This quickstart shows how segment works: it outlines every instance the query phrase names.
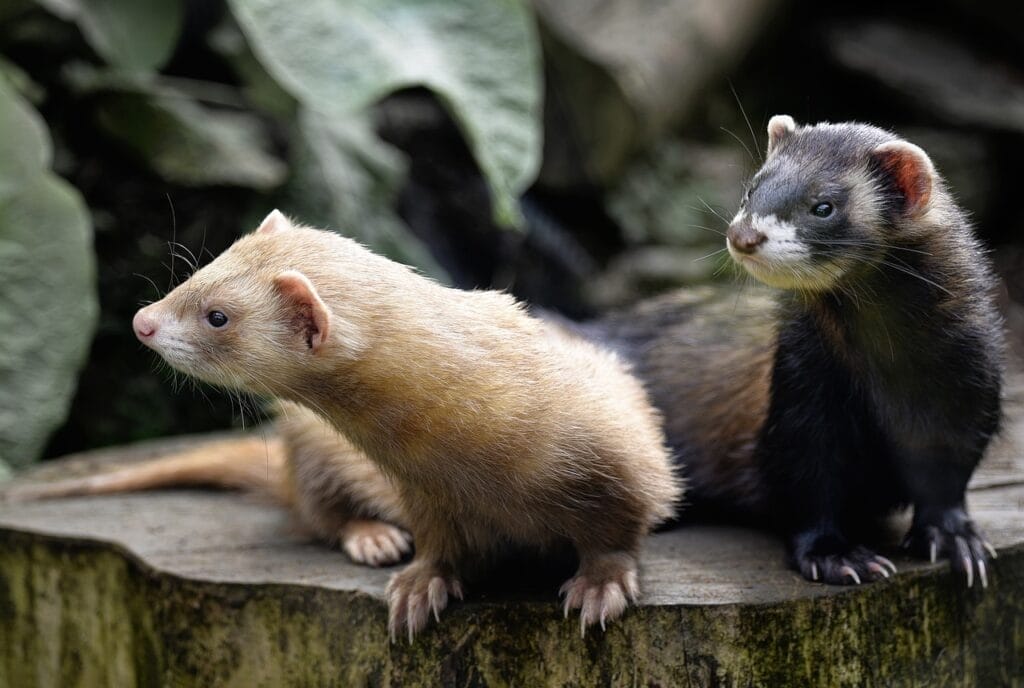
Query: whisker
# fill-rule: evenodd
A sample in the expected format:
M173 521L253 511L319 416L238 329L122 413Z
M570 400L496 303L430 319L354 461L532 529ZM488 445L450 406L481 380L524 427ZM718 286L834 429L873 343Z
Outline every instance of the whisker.
M724 252L728 249L723 247L713 252L700 257L693 260L693 262L698 262L718 255Z
M928 256L934 255L927 251L883 243L857 240L850 240L836 239L822 240L802 239L801 242L809 244L831 246L829 245L875 248L883 248L889 250L896 250Z
M198 254L199 258L202 258L204 252L206 253L213 259L215 258L211 251L206 247L207 235L207 228L204 222L203 229L203 234L200 249Z
M753 128L736 90L730 79L729 86L731 91L737 103L751 135L754 148L757 149L762 163L765 161L759 145Z
M147 276L140 273L132 273L133 276L139 277L149 282L149 283L153 288L156 293L158 299L163 298L159 288L153 279Z
M172 221L172 242L176 242L176 217L172 201L169 192L164 196L166 196L170 209ZM173 250L171 253L171 264L169 267L170 275L168 287L167 291L169 292L175 281L176 275L174 268L174 260L175 256Z
M727 225L731 222L723 216L711 206L702 198L700 196L696 196L697 200L710 212L721 220Z
M177 253L178 257L184 261L193 272L198 268L198 261L196 257L188 247L181 243L175 241L173 242L168 242L169 247L172 251ZM187 253L187 256L177 252L176 249Z
M718 127L723 131L733 137L742 147L746 152L751 159L751 160L756 165L758 161L747 145L734 133L725 127Z
M725 232L712 228L706 226L693 224L688 224L687 227L694 228L702 229L716 234L720 236L726 236Z
M887 260L884 260L880 263L898 271L920 280L944 292L950 296L955 296L952 291L940 284L924 276L910 268L901 266Z
M952 291L940 284L924 276L902 261L892 262L899 259L894 257L892 261L887 257L877 261L872 261L856 256L849 255L839 250L831 252L825 252L825 255L842 257L864 265L874 266L880 271L879 266L885 266L919 280L936 288L944 292L950 296L955 296Z

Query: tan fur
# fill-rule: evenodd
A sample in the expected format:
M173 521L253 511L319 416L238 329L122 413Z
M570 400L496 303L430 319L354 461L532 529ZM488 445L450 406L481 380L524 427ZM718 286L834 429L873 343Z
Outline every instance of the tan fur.
M326 543L341 547L355 562L378 567L397 563L410 551L411 541L394 487L369 458L312 412L295 404L279 402L275 436L220 439L149 461L119 466L94 475L57 481L20 483L4 490L1 497L8 500L32 500L119 493L172 487L197 486L248 490L269 498L291 509L301 526Z
M3 493L5 497L13 499L47 499L83 495L99 495L152 489L173 486L209 486L250 490L266 494L280 501L289 502L289 488L285 480L284 469L286 451L283 440L276 438L244 437L213 441L189 450L164 456L147 462L122 465L94 475L55 481L21 484Z
M704 287L681 290L643 301L628 309L607 315L602 321L603 337L612 342L640 342L630 354L635 363L635 374L646 383L650 397L658 408L671 410L664 419L666 434L682 452L679 458L692 478L692 484L701 486L700 498L708 502L723 503L748 513L760 513L765 495L754 451L768 411L776 340L776 310L772 293L749 284L740 295L730 288Z
M331 544L341 544L352 520L384 520L408 530L408 523L393 485L369 458L312 411L295 403L278 401L277 431L284 440L288 456L286 465L287 479L291 492L290 502L303 524L309 528L321 539ZM396 558L383 562L393 564Z
M584 609L584 622L595 623L618 613L619 580L635 577L638 540L653 525L671 516L681 488L670 466L657 416L641 387L615 355L562 334L531 317L508 295L492 292L466 292L445 288L332 233L295 226L272 214L257 233L245 237L161 301L144 308L135 318L158 330L147 342L175 368L211 382L286 399L316 411L369 457L394 484L400 509L391 514L411 528L418 551L409 569L395 577L390 588L392 634L402 625L411 633L424 626L431 608L437 614L449 594L460 592L459 571L463 564L509 542L541 546L561 541L573 542L581 557L581 571L600 570L604 578L589 581L593 593L608 603L593 615ZM228 314L229 325L214 329L205 319L212 309ZM593 561L627 561L613 576Z

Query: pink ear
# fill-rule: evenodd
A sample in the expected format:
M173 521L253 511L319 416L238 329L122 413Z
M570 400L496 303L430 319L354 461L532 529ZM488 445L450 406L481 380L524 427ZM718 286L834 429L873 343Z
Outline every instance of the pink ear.
M286 230L291 228L291 223L286 216L276 209L275 209L266 216L257 229L256 233L268 234Z
M769 121L767 129L769 140L767 152L770 154L778 145L783 139L787 137L796 130L796 124L794 119L788 115L775 115Z
M904 212L912 216L919 215L927 210L930 201L936 172L930 159L920 147L905 141L892 141L880 145L872 151L872 156L882 170L888 177L905 200Z
M311 282L300 272L291 270L279 274L274 280L275 285L281 295L292 310L292 319L304 336L308 347L316 354L327 340L330 329L331 314L319 296Z

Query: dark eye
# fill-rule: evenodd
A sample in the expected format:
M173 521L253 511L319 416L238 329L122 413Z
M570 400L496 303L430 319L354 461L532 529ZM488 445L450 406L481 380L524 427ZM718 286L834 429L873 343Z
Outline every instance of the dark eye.
M828 217L832 214L834 209L832 203L824 202L816 205L811 209L811 213L817 217L822 218Z
M207 320L212 327L219 328L227 324L228 318L223 312L215 310L209 312L207 316Z

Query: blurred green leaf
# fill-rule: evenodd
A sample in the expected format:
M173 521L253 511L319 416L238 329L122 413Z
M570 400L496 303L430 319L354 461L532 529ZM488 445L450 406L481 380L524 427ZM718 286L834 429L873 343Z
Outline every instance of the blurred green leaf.
M0 199L15 191L29 179L44 172L51 164L52 148L45 124L36 111L22 98L5 78L0 77L0 148Z
M295 119L297 106L295 98L281 87L269 74L253 53L244 36L231 16L227 15L219 26L214 29L207 37L208 45L223 58L233 69L247 100L252 106L277 118L291 120Z
M30 77L27 72L17 65L5 59L0 54L0 79L6 79L12 88L23 96L31 105L39 105L45 98L45 89Z
M178 40L182 26L183 10L180 0L36 0L46 9L65 20L75 22L90 45L106 62L115 67L129 71L149 71L161 68L171 56Z
M399 262L419 268L424 273L443 281L447 279L445 272L434 260L426 246L411 233L393 209L398 186L405 173L405 163L399 152L380 141L374 133L367 115L332 120L304 109L300 114L292 164L293 175L286 188L282 206L308 223L333 229L358 240L377 252Z
M51 144L39 118L7 83L0 79L0 146L0 290L0 460L12 466L22 466L36 459L52 431L64 420L76 384L77 374L88 351L98 312L91 227L87 210L78 192L48 170ZM6 153L18 156L9 160Z
M460 126L492 190L496 218L506 225L518 221L517 198L536 177L541 154L541 69L535 23L526 4L515 0L310 0L300 3L283 3L276 0L229 0L240 26L269 72L303 104L333 119L346 117L398 89L423 85L436 93Z
M187 97L164 90L153 89L149 92L112 92L100 96L97 102L97 119L101 129L112 138L120 142L167 181L187 186L227 185L269 190L281 184L287 173L286 165L269 151L270 143L260 119L250 113L208 108Z
M635 244L652 243L688 247L721 247L727 219L732 217L743 182L752 170L744 150L736 146L711 145L676 139L664 139L642 156L634 160L608 195L608 211L622 228L627 240Z

